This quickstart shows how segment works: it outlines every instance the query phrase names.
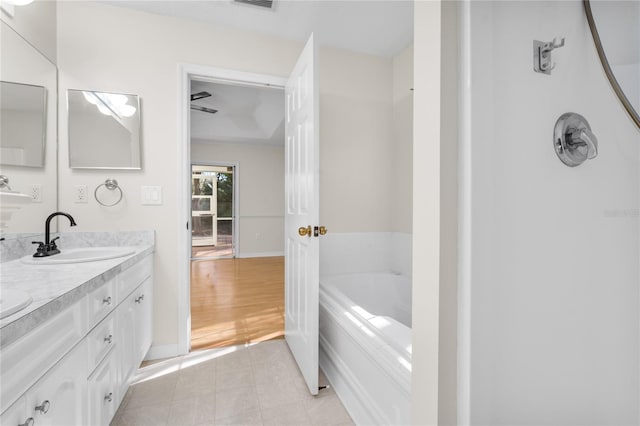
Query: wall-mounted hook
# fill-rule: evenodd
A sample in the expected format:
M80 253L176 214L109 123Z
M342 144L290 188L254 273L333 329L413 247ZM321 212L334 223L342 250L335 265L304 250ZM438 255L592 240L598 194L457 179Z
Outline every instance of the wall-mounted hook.
M558 42L558 38L554 38L551 42L542 42L537 40L533 40L534 71L541 73L548 74L556 67L556 63L552 62L551 57L551 52L555 49L565 46L565 38L563 37Z

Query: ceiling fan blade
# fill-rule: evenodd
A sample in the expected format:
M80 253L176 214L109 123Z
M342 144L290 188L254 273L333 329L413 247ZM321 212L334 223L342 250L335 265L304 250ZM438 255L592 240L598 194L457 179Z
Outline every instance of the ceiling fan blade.
M195 105L191 105L191 109L203 112L214 114L218 112L218 110L201 106Z
M212 94L206 91L202 91L194 94L191 94L190 97L191 101L192 101L205 98L212 96Z

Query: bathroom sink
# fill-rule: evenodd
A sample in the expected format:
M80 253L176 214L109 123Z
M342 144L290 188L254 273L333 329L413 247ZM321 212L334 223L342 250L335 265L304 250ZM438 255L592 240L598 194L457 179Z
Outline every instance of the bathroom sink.
M0 293L0 318L4 318L21 310L28 306L32 301L31 295L19 290L2 290Z
M40 258L36 258L31 255L26 256L21 259L23 263L40 265L63 264L76 263L91 262L112 259L127 256L136 252L128 247L86 247L84 248L66 249L62 248L60 254Z

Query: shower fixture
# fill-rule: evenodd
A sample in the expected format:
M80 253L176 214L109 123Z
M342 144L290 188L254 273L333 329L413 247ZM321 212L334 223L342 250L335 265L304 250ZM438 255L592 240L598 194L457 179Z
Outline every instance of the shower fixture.
M577 113L570 112L564 114L557 120L554 130L554 146L556 153L561 161L566 165L570 167L574 167L580 165L588 159L594 159L598 154L598 141L595 135L591 131L591 127L585 118Z
M551 59L551 53L553 50L564 46L565 42L565 38L564 37L559 40L555 38L550 42L544 42L536 40L533 41L534 71L549 75L556 65Z

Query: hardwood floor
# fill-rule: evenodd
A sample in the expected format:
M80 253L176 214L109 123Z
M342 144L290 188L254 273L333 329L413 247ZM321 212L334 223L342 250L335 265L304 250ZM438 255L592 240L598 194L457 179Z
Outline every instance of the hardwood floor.
M197 260L191 261L191 346L193 350L251 343L284 337L284 257L268 257L264 258Z

